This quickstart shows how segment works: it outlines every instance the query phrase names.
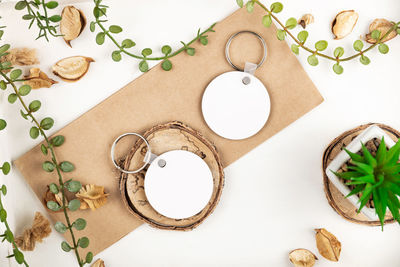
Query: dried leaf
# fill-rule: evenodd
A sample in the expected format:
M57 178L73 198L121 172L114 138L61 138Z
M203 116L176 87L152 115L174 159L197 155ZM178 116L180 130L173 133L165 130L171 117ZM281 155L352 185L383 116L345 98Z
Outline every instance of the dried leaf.
M321 228L323 229L315 229L316 233L316 243L320 254L325 258L331 261L333 261L337 262L339 259L341 251L341 244L335 236L326 230L327 229Z
M298 24L302 26L303 28L304 29L305 29L307 25L314 23L314 16L311 14L306 14L301 17L301 18L298 22Z
M95 260L97 261L95 262L90 266L93 267L105 267L104 261L100 259L98 259L99 260Z
M310 267L314 266L316 260L318 260L318 259L313 253L306 249L298 249L291 251L289 254L289 259L293 264L296 267Z
M43 88L43 87L48 88L52 86L54 84L59 82L53 80L50 78L43 72L38 68L32 68L30 71L30 75L25 77L25 82L24 80L23 84L30 85L32 89L36 89Z
M61 16L62 18L60 22L60 31L66 43L71 47L70 41L71 41L77 38L82 32L86 24L86 19L84 13L80 10L76 8L73 6L66 6L63 10Z
M79 191L76 195L76 196L81 202L81 209L87 209L88 206L91 210L95 210L106 204L107 200L107 196L110 196L104 192L104 187L91 184L88 184Z
M91 62L94 62L93 58L81 56L75 56L71 57L65 58L59 61L52 67L53 73L61 78L66 81L71 82L77 81L84 76L87 72L89 68Z
M348 11L343 11L337 14L332 24L332 31L335 36L335 39L341 39L351 33L356 24L358 20L359 15L353 10L346 10Z
M51 228L50 223L47 218L44 217L40 212L36 212L33 222L32 227L24 231L22 236L15 238L15 242L20 249L24 251L33 251L37 242L42 242L44 238L48 237L52 231Z
M394 24L391 22L385 19L376 19L370 24L369 28L369 32L366 36L366 40L367 42L372 44L376 43L376 39L372 38L371 34L374 30L378 30L381 32L381 36L383 36L392 28ZM387 36L381 42L385 42L390 40L397 36L397 34L396 30L394 30Z

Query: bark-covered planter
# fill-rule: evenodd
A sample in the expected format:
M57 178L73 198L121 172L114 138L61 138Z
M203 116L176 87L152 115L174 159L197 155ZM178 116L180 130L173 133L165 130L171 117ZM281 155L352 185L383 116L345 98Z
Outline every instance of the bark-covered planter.
M399 132L388 126L381 124L370 124L360 126L344 133L335 139L326 149L323 158L323 168L325 193L329 203L334 209L338 213L346 219L358 223L369 225L380 225L378 217L375 212L372 199L369 202L361 211L361 213L357 213L359 206L359 196L355 195L348 198L344 198L350 192L352 188L346 185L344 180L337 177L332 171L337 172L346 171L350 158L347 153L343 150L344 147L354 153L359 153L361 149L361 142L365 144L370 152L374 155L382 137L384 137L386 145L389 148L393 146L400 136ZM394 222L390 212L387 212L385 223Z

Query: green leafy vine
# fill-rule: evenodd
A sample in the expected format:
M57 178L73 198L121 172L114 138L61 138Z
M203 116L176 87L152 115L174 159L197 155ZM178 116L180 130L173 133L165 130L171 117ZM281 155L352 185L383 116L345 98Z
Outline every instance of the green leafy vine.
M65 140L64 136L56 136L50 140L45 131L50 130L54 124L54 120L48 116L39 122L34 115L41 107L41 102L38 100L34 100L28 105L24 102L24 97L28 95L31 91L30 85L23 85L18 88L16 83L21 81L22 70L18 69L13 69L10 62L4 62L0 64L0 89L5 90L11 86L12 93L8 97L8 101L12 104L18 100L22 106L20 113L23 118L32 121L33 125L30 129L29 134L33 140L42 135L46 143L41 145L41 151L46 156L50 154L52 160L43 162L42 167L45 172L52 172L56 171L58 178L58 184L52 183L49 187L50 191L55 194L61 192L62 198L62 203L61 207L56 201L48 201L47 206L50 210L57 211L62 210L65 218L66 224L59 222L55 222L55 229L59 232L63 234L68 231L72 240L72 245L65 241L61 242L61 247L65 252L74 251L77 261L80 267L92 261L93 257L92 253L88 252L85 259L80 258L79 248L87 248L90 240L86 237L77 238L74 232L74 228L79 231L86 227L86 221L80 217L72 223L69 217L68 211L77 211L80 207L80 201L76 199L70 201L68 205L65 194L65 190L75 193L79 191L82 187L81 182L72 180L64 181L63 173L68 173L76 169L72 163L67 161L59 162L55 153L55 148L61 146ZM0 57L7 55L10 45L6 44L0 47ZM9 164L6 163L1 167L4 174L9 172ZM5 122L0 122L1 127L7 127ZM13 255L20 255L15 253Z
M136 44L132 39L126 39L119 43L114 37L114 35L122 32L123 28L117 25L112 25L107 28L104 24L109 20L105 19L108 6L101 4L102 0L94 0L95 6L93 10L95 21L90 23L90 31L95 32L97 25L100 31L96 36L96 43L101 46L105 41L106 36L112 41L118 49L112 52L112 59L118 63L122 58L121 54L124 54L130 57L140 60L139 65L139 70L143 72L147 72L149 68L148 61L162 61L161 68L166 71L171 70L173 66L171 61L169 59L185 51L190 56L195 56L195 48L191 47L192 44L199 40L204 46L208 44L208 37L206 34L209 32L214 32L213 27L214 29L215 24L211 25L209 28L202 32L198 30L196 37L187 43L181 42L183 46L179 49L173 52L171 47L167 45L162 46L161 51L164 56L150 57L153 52L151 48L146 48L141 51L141 56L128 51L127 49L134 47Z
M322 53L322 51L326 50L328 46L328 42L324 40L321 40L315 43L315 49L309 47L305 45L307 39L310 34L305 30L298 32L297 39L295 36L290 30L294 29L298 24L297 19L292 17L287 20L284 25L275 14L280 13L283 9L282 3L278 2L274 3L268 8L258 0L251 0L246 3L246 8L249 13L253 12L255 4L261 7L267 14L262 18L262 22L265 27L270 27L273 19L280 27L276 33L278 39L282 41L289 35L295 43L291 45L291 50L297 55L299 55L299 47L312 54L308 56L307 61L311 66L317 66L319 63L318 57L320 57L336 62L333 66L333 71L337 74L342 74L344 69L340 63L352 60L358 57L362 64L367 65L372 61L364 54L376 47L378 47L379 52L386 55L389 51L389 48L387 44L383 42L388 35L394 31L400 34L400 22L394 23L393 21L393 26L383 35L379 30L375 30L371 33L371 37L377 42L364 49L364 43L360 40L356 40L353 45L353 47L356 53L347 57L343 57L344 53L344 47L336 47L332 56ZM245 6L243 0L236 0L237 4L241 7Z
M48 9L53 9L58 6L58 2L54 1L45 2L44 0L33 0L29 1L25 0L20 0L15 5L15 10L26 10L27 14L23 15L22 18L24 20L30 21L28 29L30 29L35 22L39 30L38 35L36 39L44 37L49 42L48 35L56 37L61 36L61 35L57 33L57 29L58 25L54 24L62 20L60 15L56 15L48 16Z

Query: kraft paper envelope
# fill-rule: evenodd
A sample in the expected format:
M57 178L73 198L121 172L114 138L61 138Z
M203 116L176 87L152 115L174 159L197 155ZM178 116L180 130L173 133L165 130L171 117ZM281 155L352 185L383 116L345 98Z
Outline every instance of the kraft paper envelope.
M84 231L78 233L79 237L85 235L90 238L90 250L96 254L115 243L142 223L127 211L120 197L117 174L110 158L110 147L115 138L123 133L133 131L141 133L155 125L175 120L181 121L199 131L216 145L225 166L229 165L321 103L323 99L289 48L286 42L277 40L275 35L276 27L265 28L261 22L264 12L256 6L253 14L248 14L245 9L238 10L215 26L215 33L209 33L209 46L203 46L199 43L195 43L196 55L192 57L183 52L172 59L174 66L170 72L163 71L159 65L135 80L58 132L66 137L66 143L56 151L59 161L66 160L76 163L76 171L66 176L78 179L84 184L91 183L104 186L110 195L108 203L96 211L80 211L71 213L73 219L83 217L87 219L88 225ZM259 34L267 41L268 55L264 64L254 74L267 86L271 99L271 110L270 117L266 125L257 135L243 141L232 141L219 137L208 128L201 114L201 100L203 92L210 81L220 74L233 70L226 60L224 54L225 44L231 35L242 30L250 30ZM37 146L16 160L15 164L38 197L42 200L47 185L57 181L56 174L44 172L41 168L42 162L46 159L40 151L40 146ZM256 63L262 56L262 47L258 39L249 34L243 34L233 41L231 51L233 61L243 66L245 61ZM48 213L53 221L64 220L62 213Z

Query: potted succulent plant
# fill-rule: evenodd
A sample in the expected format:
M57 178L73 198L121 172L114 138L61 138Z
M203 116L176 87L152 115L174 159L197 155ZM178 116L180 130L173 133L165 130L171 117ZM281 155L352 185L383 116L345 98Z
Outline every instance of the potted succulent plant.
M399 198L400 194L400 165L399 161L400 151L400 140L395 143L386 132L376 125L371 125L350 142L331 162L325 170L327 177L344 196L365 215L371 220L378 220L383 227L386 216L391 214L394 220L400 223L400 218L399 214L400 204Z

